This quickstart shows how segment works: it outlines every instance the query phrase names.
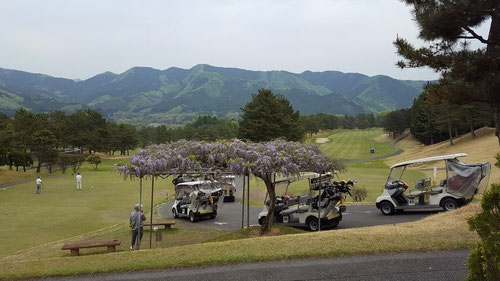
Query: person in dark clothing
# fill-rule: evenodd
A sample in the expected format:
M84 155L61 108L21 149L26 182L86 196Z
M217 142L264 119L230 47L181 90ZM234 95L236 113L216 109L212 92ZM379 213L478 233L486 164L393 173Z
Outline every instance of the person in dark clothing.
M180 183L184 182L184 179L182 178L182 174L180 175L178 175L176 179L175 177L172 181L172 182L174 185L175 186Z
M135 209L130 215L129 221L132 229L132 238L130 250L133 251L137 239L137 249L140 249L140 241L142 240L143 234L143 223L146 219L146 217L143 212L141 205L137 204L136 204L134 208Z

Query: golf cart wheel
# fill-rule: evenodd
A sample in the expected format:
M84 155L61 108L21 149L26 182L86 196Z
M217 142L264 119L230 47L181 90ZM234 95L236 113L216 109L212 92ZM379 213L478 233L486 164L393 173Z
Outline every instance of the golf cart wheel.
M306 224L309 230L314 231L318 231L318 227L319 227L318 223L318 219L314 217L310 217L306 220Z
M197 217L194 213L194 212L191 211L189 214L189 218L191 222L195 222L197 221Z
M382 202L380 205L380 210L383 215L390 215L394 214L394 206L389 202Z
M442 203L442 208L446 211L450 211L454 210L458 208L458 204L457 204L456 200L455 200L451 198L446 198Z
M174 218L178 218L179 216L176 209L174 209L176 208L172 209L173 216Z
M258 221L259 225L263 225L266 218L266 216L264 216L258 219Z

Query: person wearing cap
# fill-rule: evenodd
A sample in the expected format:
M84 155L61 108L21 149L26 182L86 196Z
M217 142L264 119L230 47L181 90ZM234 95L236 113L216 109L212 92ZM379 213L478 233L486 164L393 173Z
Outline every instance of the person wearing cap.
M130 215L130 219L129 219L131 230L132 228L132 238L130 250L132 251L136 248L134 248L137 240L137 246L139 247L141 241L143 236L143 223L146 219L146 217L143 212L141 205L137 204L136 204L134 208L134 210Z

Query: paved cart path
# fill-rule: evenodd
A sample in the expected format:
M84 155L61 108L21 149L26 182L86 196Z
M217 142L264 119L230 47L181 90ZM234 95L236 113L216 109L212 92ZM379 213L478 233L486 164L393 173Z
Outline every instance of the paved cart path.
M338 227L340 229L351 228L408 222L417 221L438 211L427 212L417 211L399 213L391 216L383 216L380 212L374 205L357 205L349 206L348 204L346 213L343 214L343 218ZM226 202L219 211L216 219L205 219L194 223L197 225L218 228L231 231L241 229L241 218L242 208L240 204L236 202ZM258 225L257 216L262 211L262 207L250 207L250 225ZM171 201L165 206L159 209L159 214L166 218L173 219L171 208L173 202ZM178 220L183 220L189 222L189 218L178 218ZM246 214L245 216L245 227L246 225ZM246 213L246 205L245 210Z
M354 281L397 281L401 280L410 281L463 281L468 271L465 266L469 250L457 250L455 251L444 251L421 253L402 253L369 255L334 258L310 259L242 264L192 268L176 270L166 270L150 272L134 272L78 276L64 278L42 279L46 280L101 280L105 281L116 280L173 280L184 281L227 280L267 280L271 281L292 280L331 280Z

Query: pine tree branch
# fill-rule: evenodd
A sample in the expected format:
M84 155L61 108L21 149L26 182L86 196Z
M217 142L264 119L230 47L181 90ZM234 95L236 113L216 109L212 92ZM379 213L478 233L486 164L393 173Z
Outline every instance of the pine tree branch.
M473 30L467 26L465 26L461 27L472 35L470 38L479 40L481 42L485 44L491 43L489 41L485 39L481 36L479 35ZM458 37L461 38L463 37Z

